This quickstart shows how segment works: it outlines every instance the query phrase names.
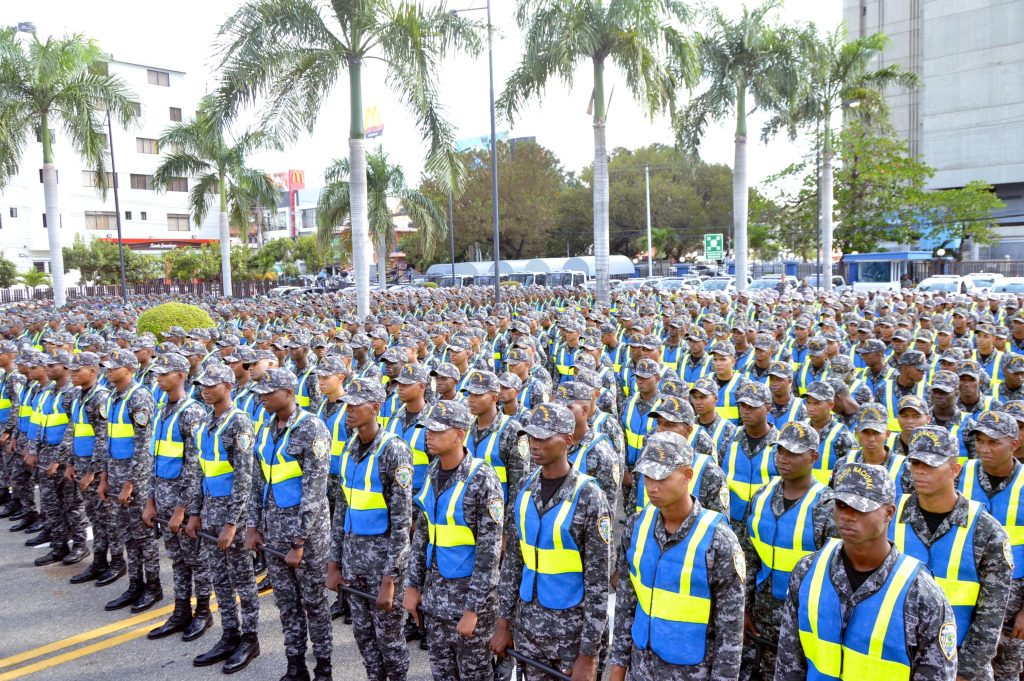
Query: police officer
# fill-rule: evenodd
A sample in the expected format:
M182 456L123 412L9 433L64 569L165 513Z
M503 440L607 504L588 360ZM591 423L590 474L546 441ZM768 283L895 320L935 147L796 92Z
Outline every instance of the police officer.
M730 492L730 519L734 532L741 536L746 530L747 519L751 510L750 502L757 490L769 483L778 473L775 463L773 450L778 431L767 422L768 405L770 398L767 386L749 381L741 387L736 396L743 428L737 431L728 445L722 458L721 466L726 475Z
M256 437L255 451L260 474L253 485L248 511L245 548L254 550L265 543L267 547L286 554L284 560L268 555L268 571L282 623L288 665L285 678L289 680L307 678L305 659L307 630L316 661L313 677L319 681L330 680L332 636L329 607L324 587L329 549L329 523L326 485L329 471L330 437L322 421L298 407L295 398L297 383L295 375L286 369L269 369L253 390L261 396L264 406L271 415Z
M411 452L414 474L412 488L413 495L419 492L425 480L427 466L429 462L425 440L427 432L416 426L426 414L426 389L429 383L429 377L424 366L418 363L408 363L403 365L393 382L401 405L390 419L385 431L399 435L407 444Z
M555 391L555 402L567 408L574 417L573 441L567 453L570 464L579 472L594 478L604 493L611 507L617 507L621 485L621 471L618 453L614 450L611 439L607 435L595 431L590 427L589 412L594 398L592 388L578 381L568 381L560 384Z
M828 541L824 549L801 559L793 569L782 619L774 681L804 681L810 679L909 679L913 681L955 681L957 674L956 626L950 605L922 562L897 550L887 539L887 530L895 512L893 482L883 467L854 462L837 471L835 492L836 524L841 539Z
M13 459L14 443L16 439L20 405L20 397L26 381L25 376L19 372L15 360L18 350L17 345L11 340L0 340L0 369L3 373L0 379L0 473L2 485L2 491L6 497L3 501L4 506L0 508L0 518L10 517L22 510L21 499L15 492L13 475L15 467Z
M633 490L632 470L643 447L645 437L653 430L654 422L649 413L657 407L661 399L659 388L661 367L654 359L644 358L637 362L633 370L637 388L634 394L622 402L622 411L620 418L626 446L626 469L623 482L626 490ZM633 504L633 499L625 499L627 508Z
M487 463L495 470L507 498L516 495L529 469L526 453L518 446L518 434L521 424L507 415L499 414L497 407L498 393L500 387L497 376L488 371L473 370L463 385L467 394L466 403L475 420L467 434L466 445L471 454Z
M799 559L820 549L830 537L836 536L832 491L813 475L819 455L819 436L817 430L802 422L789 422L779 430L774 455L779 476L757 492L751 501L752 511L748 518L746 531L740 537L747 560L745 629L748 635L744 649L745 667L765 679L773 679L775 672L775 649L791 572Z
M259 602L251 554L244 548L244 535L238 532L238 526L246 522L252 489L254 432L251 420L246 412L233 405L232 394L236 375L229 366L211 366L198 381L202 388L203 399L211 408L211 415L199 425L195 436L200 472L189 495L189 516L186 532L191 539L198 540L201 531L216 538L216 543L206 539L202 545L202 555L212 575L221 615L222 637L212 649L193 659L193 665L200 667L227 660L222 671L231 674L245 668L260 652L258 637ZM191 623L183 635L184 641L197 639L212 623L208 597L197 596L197 605Z
M377 596L374 603L358 597L349 598L354 633L369 678L404 680L408 671L409 655L402 632L404 612L401 606L402 590L408 567L414 471L409 447L401 437L382 428L377 417L386 392L378 380L366 378L354 378L343 399L348 406L346 417L351 436L343 455L341 480L344 496L336 502L327 585L333 590L344 584Z
M698 426L711 438L716 454L716 458L720 463L727 452L728 447L737 430L736 425L720 416L715 407L718 397L718 385L714 378L709 376L702 378L695 382L690 391L690 400L695 412Z
M841 419L833 414L835 391L829 383L822 381L815 381L808 386L805 396L810 426L816 430L819 436L819 458L815 461L814 474L820 483L828 484L832 476L832 472L838 461L846 457L856 444L854 437Z
M898 503L895 520L889 529L889 537L898 549L925 562L945 592L953 611L956 622L956 641L958 649L958 676L969 681L987 681L993 678L991 663L995 654L1005 616L1013 565L1012 552L1006 532L981 504L956 493L956 479L961 471L948 433L939 426L922 426L912 433L908 457L916 491L902 497Z
M548 396L546 384L539 378L530 374L530 368L533 360L528 351L518 347L514 347L507 351L506 359L509 372L515 374L522 383L522 387L518 394L518 402L521 407L528 410L546 401Z
M489 644L497 613L497 589L504 509L502 489L496 473L481 460L470 455L464 444L466 433L472 425L473 417L461 402L442 401L435 404L416 427L426 432L427 447L434 459L428 468L423 487L414 500L421 517L417 523L412 543L409 576L403 601L404 607L417 622L423 614L433 675L436 680L490 681L493 677Z
M522 431L528 436L531 459L538 468L528 477L513 504L514 523L507 539L499 586L499 617L490 649L501 657L512 644L518 652L581 679L594 679L602 637L607 623L608 590L610 574L611 510L604 495L592 478L572 469L566 454L573 441L574 417L564 406L548 403L537 406ZM528 678L547 681L552 677L531 671Z
M904 494L908 494L913 488L912 476L905 455L897 453L889 444L890 438L887 424L888 418L884 408L878 403L870 403L860 407L856 420L856 434L859 444L848 455L839 461L833 473L833 481L829 484L834 487L834 475L845 464L857 462L881 466L887 470L894 483L896 491L895 503ZM915 396L909 396L900 400L920 400ZM905 407L908 413L918 413L910 407ZM908 438L912 430L904 430Z
M694 453L682 437L673 433L655 433L648 438L635 470L643 477L651 502L625 525L619 553L614 632L610 657L612 681L631 679L737 679L740 669L744 600L745 560L737 539L724 515L704 508L690 493Z
M772 361L767 372L767 382L772 398L768 417L768 421L779 430L787 422L807 420L807 414L804 398L794 395L792 384L792 374L789 363L784 361Z

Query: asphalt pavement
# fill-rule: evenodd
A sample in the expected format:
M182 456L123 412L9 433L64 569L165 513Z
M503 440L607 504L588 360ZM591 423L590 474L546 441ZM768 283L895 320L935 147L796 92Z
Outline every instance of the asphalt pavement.
M196 641L187 644L176 635L157 641L147 640L146 633L164 621L174 607L169 561L161 557L164 600L145 613L134 615L128 609L106 613L102 606L126 589L127 577L101 589L93 584L71 585L67 580L86 566L88 559L79 565L35 567L32 560L48 551L46 547L25 548L26 534L9 532L10 521L0 521L0 681L27 678L37 681L172 681L227 678L218 667L194 668L190 660L214 645L221 635L219 614L214 614L215 625ZM286 663L280 621L272 593L260 594L260 656L232 679L274 681L284 674ZM351 630L341 619L334 621L333 679L343 681L367 679ZM428 655L410 642L411 662L409 681L427 681L431 678ZM306 655L310 671L315 663L311 652Z

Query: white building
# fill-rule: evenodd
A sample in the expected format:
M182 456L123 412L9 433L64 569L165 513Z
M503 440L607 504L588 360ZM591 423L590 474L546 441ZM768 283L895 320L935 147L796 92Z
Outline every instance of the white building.
M180 246L219 242L217 207L213 206L201 227L192 224L188 208L188 191L192 185L192 178L183 178L170 191L158 192L153 189L152 176L160 161L156 141L172 122L191 119L203 93L201 84L191 80L185 73L166 68L118 61L110 63L110 72L121 77L138 98L141 117L129 130L113 127L113 151L116 164L123 237L127 246L148 253L156 253ZM42 144L28 144L22 158L19 173L0 194L0 249L22 271L32 268L49 271L49 256L42 182ZM87 240L95 238L117 241L117 230L113 189L108 190L105 201L94 186L94 176L60 129L54 129L54 158L57 169L62 243L69 247L78 233Z

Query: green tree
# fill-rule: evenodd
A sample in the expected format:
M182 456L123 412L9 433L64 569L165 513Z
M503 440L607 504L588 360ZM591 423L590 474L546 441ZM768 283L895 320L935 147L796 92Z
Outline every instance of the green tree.
M388 258L397 243L391 203L396 203L416 227L423 251L430 254L438 241L448 233L445 215L435 200L418 190L408 187L401 167L390 163L382 148L378 146L377 150L366 155L366 185L369 226L376 246L377 256L378 284L385 285ZM350 159L340 159L333 162L325 172L325 186L317 205L317 244L326 253L335 252L345 220L351 217Z
M31 288L51 286L51 276L47 273L33 268L19 275L20 282Z
M107 142L102 125L107 112L118 125L127 126L137 118L132 94L122 79L107 72L108 58L96 43L77 34L42 41L34 34L25 40L20 40L16 28L0 28L0 190L17 174L30 135L37 135L41 145L43 161L43 187L51 269L55 281L54 304L59 308L65 303L64 268L59 226L60 218L57 174L53 150L53 134L59 128L88 167L96 170L96 184L105 195L107 178Z
M999 223L994 215L995 211L1005 208L1006 204L996 195L992 186L982 181L971 181L964 187L937 191L929 193L926 200L930 206L931 219L924 229L924 235L938 241L955 237L961 239L961 249L965 248L969 242L982 245L994 243L997 239L994 229Z
M321 248L318 244L318 240L316 236L300 236L295 240L293 249L294 259L305 262L306 272L311 274L315 274L335 261L330 252Z
M593 236L598 301L607 305L610 298L608 266L609 244L609 188L606 131L608 104L605 91L605 66L613 62L623 71L629 91L651 114L664 109L673 101L677 87L696 81L697 61L692 45L677 26L689 18L687 6L677 0L519 0L515 19L525 35L522 61L509 79L497 105L511 122L527 104L541 95L551 79L556 78L571 86L579 64L590 64L593 74L592 107L594 135Z
M5 257L2 251L0 251L0 288L8 288L15 285L18 280L18 274L16 265Z
M436 263L449 261L448 249L434 248L429 255L422 250L422 243L417 233L411 233L398 240L398 248L405 254L408 264L419 272L425 272L427 268Z
M164 263L161 257L154 255L140 254L128 249L124 252L126 256L126 281L130 284L142 284L163 278L164 272Z
M79 271L81 279L86 285L120 285L120 258L117 243L92 238L88 243L80 235L76 235L72 246L63 248L65 272L75 269ZM162 261L159 257L142 254L125 247L124 253L126 280L130 283L142 283L163 277Z
M461 174L453 148L453 131L442 115L437 93L441 62L454 51L465 50L474 55L479 53L480 43L476 25L447 10L443 2L429 7L417 1L395 3L391 0L362 0L358 2L315 0L249 0L220 29L222 86L219 95L230 112L266 96L265 122L274 125L280 132L294 135L303 128L311 132L324 102L344 71L348 76L350 114L349 147L353 257L358 315L362 318L369 313L369 215L362 89L362 75L365 62L371 58L385 65L385 79L412 111L428 148L426 168L431 175L445 178L450 187L458 186Z
M673 119L678 139L690 152L696 152L708 123L732 116L735 120L735 157L732 182L734 251L737 287L742 291L746 286L748 238L747 114L756 109L772 111L780 108L797 86L797 76L793 56L796 32L792 28L774 26L768 17L782 5L781 0L768 0L753 11L744 7L741 17L733 22L716 7L708 11L710 29L699 36L698 44L704 89Z
M222 289L225 296L231 297L230 215L243 224L241 229L247 230L249 214L257 204L276 205L278 194L271 179L263 171L250 168L246 165L246 158L256 150L280 147L271 135L263 131L247 131L232 138L229 125L215 98L207 96L200 102L196 116L192 121L176 123L165 130L159 141L160 148L168 149L154 173L154 182L158 188L165 189L174 181L184 177L196 177L189 194L189 209L197 226L201 225L213 200L219 200L219 228Z

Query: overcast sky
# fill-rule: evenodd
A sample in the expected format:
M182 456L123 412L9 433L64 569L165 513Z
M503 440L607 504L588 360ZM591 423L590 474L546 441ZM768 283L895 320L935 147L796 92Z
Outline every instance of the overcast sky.
M115 59L184 71L197 78L199 88L216 81L213 41L221 22L243 3L238 0L173 0L169 2L118 0L85 3L80 0L37 0L33 3L0 2L0 26L32 20L41 36L77 31L95 38ZM555 81L512 127L498 119L498 130L517 136L535 136L538 142L554 150L566 169L578 172L593 160L593 128L586 112L592 84L591 66L582 65L572 88ZM314 135L304 135L284 153L265 153L253 158L253 164L271 173L291 168L306 170L307 186L315 185L330 160L347 154L348 108L347 77L323 105ZM442 100L460 139L489 134L487 57L485 52L478 60L463 56L447 62L441 81ZM392 159L404 165L407 179L414 183L419 176L424 148L411 118L385 85L383 66L371 61L363 71L364 104L380 108L386 133L378 140ZM634 148L656 142L672 144L673 136L666 118L648 119L631 99L621 74L613 70L606 78L606 91L612 94L607 131L608 147ZM513 0L496 0L492 11L496 31L494 49L496 97L518 63L522 40L513 18ZM762 119L754 115L750 126L749 165L751 182L755 184L799 158L807 144L780 139L763 146L754 136ZM831 30L841 22L842 0L787 0L777 19L784 22L813 21L821 28ZM708 129L701 151L704 160L733 165L733 122L727 121ZM738 14L742 4L739 0L718 0L717 4L728 14ZM449 8L484 7L484 0L449 1ZM484 11L467 15L484 20Z

